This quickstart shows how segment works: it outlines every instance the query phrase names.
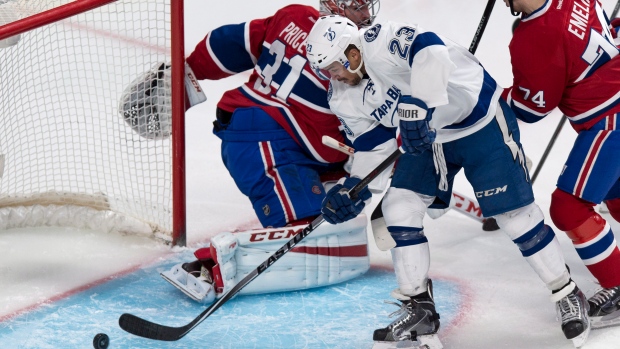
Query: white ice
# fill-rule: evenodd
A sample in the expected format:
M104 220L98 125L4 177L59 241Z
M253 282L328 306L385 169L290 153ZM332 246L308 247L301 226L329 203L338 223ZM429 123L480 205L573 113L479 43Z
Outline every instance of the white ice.
M136 237L53 228L12 230L0 232L0 322L36 308L41 302L49 302L72 295L93 283L105 282L106 278L126 274L173 254L192 249L220 231L258 226L249 201L239 193L223 165L219 153L220 140L211 133L215 106L222 93L243 83L249 75L240 73L237 77L201 83L210 100L188 111L187 118L188 247L170 249L152 240ZM563 338L548 292L508 237L498 232L484 232L478 223L452 211L442 218L425 222L432 253L431 276L456 282L460 285L467 301L460 311L456 324L440 335L445 347L462 349L529 348L572 348L571 343ZM427 29L437 31L468 48L487 1L409 0L381 0L380 18L419 23ZM269 15L290 2L281 0L257 1L248 0L220 1L186 0L186 53L190 52L207 31L223 24L237 23ZM476 55L500 85L507 86L512 82L508 46L513 18L501 0L497 2ZM555 181L576 135L570 127L566 125L534 186L537 202L547 215L547 223L551 224L548 214L551 193L555 187ZM560 117L557 112L535 125L521 124L522 144L536 166ZM597 286L565 235L556 229L567 263L571 268L573 278L589 296L594 292ZM613 349L620 347L620 327L593 331L584 348ZM388 252L379 252L371 242L372 265L391 267ZM474 192L461 174L455 185L455 189L472 197ZM615 4L614 0L604 0L603 5L609 14ZM612 228L620 233L620 224L612 221ZM298 3L317 5L314 0L303 0ZM386 298L392 286L386 286Z

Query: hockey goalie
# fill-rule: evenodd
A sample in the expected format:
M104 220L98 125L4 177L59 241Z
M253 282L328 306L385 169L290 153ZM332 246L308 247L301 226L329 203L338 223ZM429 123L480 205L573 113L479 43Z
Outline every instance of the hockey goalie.
M348 155L322 144L322 136L329 136L343 143L345 138L339 121L329 109L327 101L328 82L319 80L304 58L304 39L319 15L317 8L303 5L290 5L282 8L271 16L237 24L224 25L209 31L187 58L185 68L186 108L199 103L206 98L196 81L215 80L246 72L250 73L246 83L223 94L217 104L213 132L221 141L222 160L238 188L250 201L264 230L220 234L212 238L210 246L196 251L197 261L181 264L162 274L165 279L194 299L203 302L211 302L272 254L321 212L321 205L329 191L322 185L331 174L332 178L342 178ZM347 226L321 225L299 245L245 288L241 293L259 293L292 290L329 285L348 280L365 272L369 266L366 231L367 221L364 215ZM170 66L160 63L131 83L120 99L119 112L131 129L146 141L158 141L170 137ZM351 16L359 14L359 25L371 21L369 14L355 6L350 9ZM338 189L348 190L339 182Z

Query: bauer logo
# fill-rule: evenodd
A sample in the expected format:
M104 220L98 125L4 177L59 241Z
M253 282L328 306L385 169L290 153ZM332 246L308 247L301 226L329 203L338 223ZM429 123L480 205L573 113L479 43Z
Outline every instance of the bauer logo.
M418 110L398 109L398 114L400 119L408 119L417 120L418 118Z
M332 28L330 27L324 35L325 38L330 42L334 40L336 36L336 34Z
M371 42L375 40L377 38L381 28L381 26L380 24L376 24L376 25L366 30L365 35L364 33L364 38L367 42Z

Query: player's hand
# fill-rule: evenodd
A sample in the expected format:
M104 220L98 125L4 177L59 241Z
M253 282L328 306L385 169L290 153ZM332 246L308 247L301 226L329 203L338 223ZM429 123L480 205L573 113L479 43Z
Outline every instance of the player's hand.
M434 129L429 128L428 122L431 120L434 108L428 108L424 102L410 96L401 96L398 106L399 124L402 143L402 147L407 154L418 155L431 148L435 139L436 133Z
M352 200L348 191L362 180L356 177L351 177L346 179L343 184L337 184L327 192L326 196L322 203L322 207L321 211L325 220L332 224L342 223L354 218L362 211L365 206L365 201L371 198L372 195L367 186L360 191L356 200Z

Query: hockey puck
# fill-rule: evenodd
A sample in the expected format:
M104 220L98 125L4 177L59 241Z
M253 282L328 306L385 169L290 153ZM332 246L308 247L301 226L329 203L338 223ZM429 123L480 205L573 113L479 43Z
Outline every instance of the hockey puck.
M491 217L484 220L483 223L482 229L485 231L495 231L500 229L495 219Z
M94 337L93 342L93 347L96 349L107 349L109 344L109 338L107 334L103 333L99 333Z

